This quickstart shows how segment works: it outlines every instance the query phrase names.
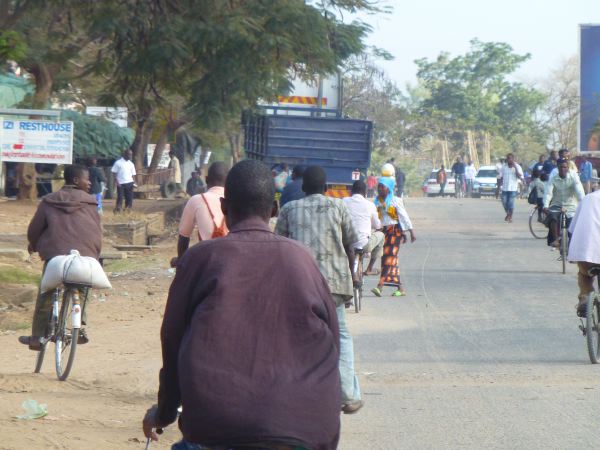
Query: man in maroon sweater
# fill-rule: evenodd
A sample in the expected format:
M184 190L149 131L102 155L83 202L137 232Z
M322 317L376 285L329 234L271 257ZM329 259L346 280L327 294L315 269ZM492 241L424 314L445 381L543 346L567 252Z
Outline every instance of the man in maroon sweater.
M147 438L158 439L153 428L166 426L177 419L177 407L182 406L179 424L184 440L172 448L252 446L269 449L298 447L316 450L336 449L339 437L341 394L338 368L339 334L335 305L326 283L309 251L297 242L272 234L268 225L274 198L274 185L268 167L257 161L245 160L234 166L227 176L222 207L230 232L227 237L201 242L186 252L178 263L176 276L170 289L161 331L163 366L160 372L158 403L148 411L144 420L144 432Z
M87 168L79 165L72 165L65 168L65 186L58 191L44 197L30 223L27 234L29 243L28 247L29 253L38 252L44 263L44 270L48 261L56 256L69 254L71 250L78 250L81 255L99 259L102 241L102 230L95 198L89 194L91 185ZM53 291L42 294L39 294L36 303L32 327L32 336L21 336L18 341L28 346L32 350L41 350L40 338L44 335L48 317L51 306ZM87 343L87 335L80 332L79 343Z

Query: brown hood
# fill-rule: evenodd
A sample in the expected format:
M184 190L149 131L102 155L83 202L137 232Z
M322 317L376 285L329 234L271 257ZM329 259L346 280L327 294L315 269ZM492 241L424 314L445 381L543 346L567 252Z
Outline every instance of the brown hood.
M87 205L97 205L95 198L91 195L81 190L71 186L66 186L61 189L44 197L43 200L48 206L59 209L67 213L71 213L83 208Z
M43 261L47 261L56 255L66 255L73 249L78 250L82 256L99 257L102 243L102 230L96 202L93 196L72 186L67 186L56 192L45 196L39 206L28 228L28 239L31 249L38 252Z

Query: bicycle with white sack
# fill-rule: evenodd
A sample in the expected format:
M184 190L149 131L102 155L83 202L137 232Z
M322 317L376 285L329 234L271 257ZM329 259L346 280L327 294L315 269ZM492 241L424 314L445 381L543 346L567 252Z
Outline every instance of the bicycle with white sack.
M82 322L82 317L90 289L106 289L112 287L99 262L93 258L80 256L79 252L72 249L69 255L53 257L48 263L41 282L41 292L55 291L52 300L52 307L47 324L45 335L41 339L41 348L38 354L34 373L40 373L46 350L49 342L55 342L55 368L59 381L65 381L70 374L75 358Z

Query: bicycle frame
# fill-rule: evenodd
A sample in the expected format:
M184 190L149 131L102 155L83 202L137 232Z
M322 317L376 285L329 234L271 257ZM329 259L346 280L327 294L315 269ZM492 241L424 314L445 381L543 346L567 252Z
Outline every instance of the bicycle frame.
M71 370L75 356L75 353L79 336L79 331L82 325L82 317L89 293L89 288L85 286L73 285L66 285L55 290L52 301L52 307L45 336L42 340L42 348L37 357L35 372L39 373L41 369L47 344L52 340L55 344L55 364L58 377L60 381L66 380ZM63 352L70 346L68 357L65 365L63 359ZM66 325L70 322L70 326ZM82 292L80 296L80 289Z

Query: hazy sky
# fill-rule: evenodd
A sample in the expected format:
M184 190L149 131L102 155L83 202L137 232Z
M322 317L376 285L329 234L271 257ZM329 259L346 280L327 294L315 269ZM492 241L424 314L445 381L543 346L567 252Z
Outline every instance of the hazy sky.
M578 23L600 23L600 0L402 0L388 0L387 4L395 8L391 15L369 16L364 19L373 26L373 31L368 40L369 44L384 48L395 56L394 61L378 63L401 88L407 83L415 81L416 67L413 60L424 57L433 59L442 51L448 51L453 55L465 53L469 47L469 41L476 37L483 41L507 42L519 53L531 53L532 59L524 64L516 76L522 81L534 81L541 78L563 59L578 53Z

